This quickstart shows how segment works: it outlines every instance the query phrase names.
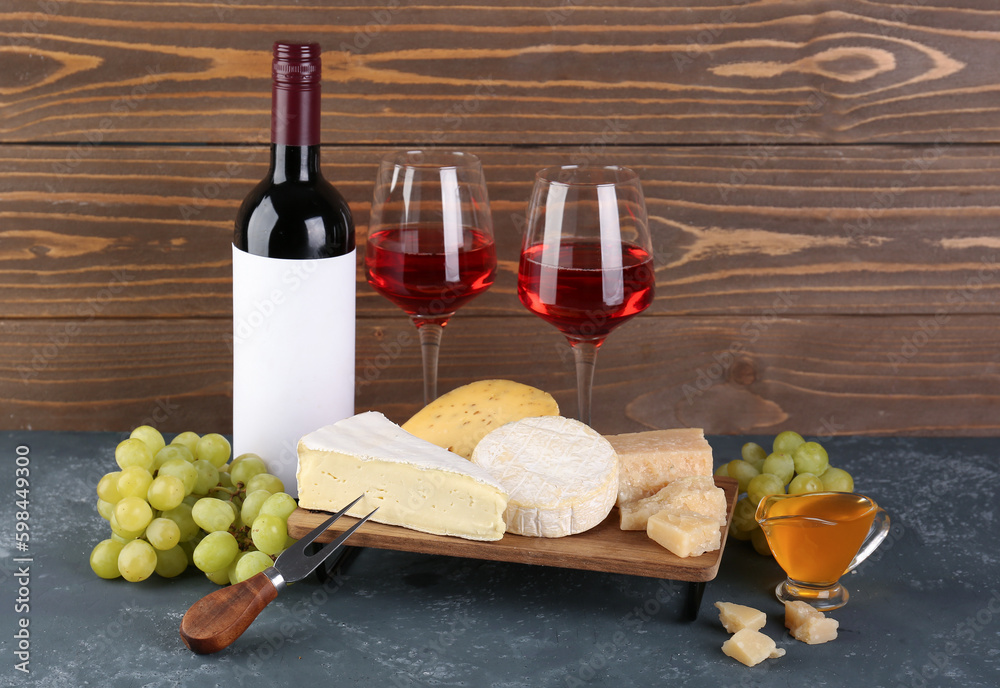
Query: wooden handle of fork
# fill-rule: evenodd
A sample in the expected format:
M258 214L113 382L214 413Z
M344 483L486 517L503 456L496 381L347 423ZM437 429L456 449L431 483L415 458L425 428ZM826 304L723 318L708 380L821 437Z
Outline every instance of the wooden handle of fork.
M277 596L278 590L264 571L240 583L221 588L204 597L192 605L183 617L180 627L180 635L186 646L198 654L214 653L228 646L241 636L262 610Z

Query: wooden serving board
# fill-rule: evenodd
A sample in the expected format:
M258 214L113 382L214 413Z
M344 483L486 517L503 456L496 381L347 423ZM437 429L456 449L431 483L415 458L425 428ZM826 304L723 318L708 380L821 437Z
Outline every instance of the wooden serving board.
M613 510L606 520L593 529L576 535L560 538L528 537L508 534L498 541L482 542L449 536L433 535L397 526L368 522L352 535L348 543L353 546L577 569L626 574L692 582L706 582L714 579L718 571L737 497L737 480L716 476L715 483L725 490L728 505L727 524L721 528L721 547L697 557L680 558L651 540L644 531L622 531L619 527L617 510ZM298 508L288 517L288 533L295 539L303 537L329 517L329 513ZM328 542L355 523L356 519L345 516L332 525L316 542Z

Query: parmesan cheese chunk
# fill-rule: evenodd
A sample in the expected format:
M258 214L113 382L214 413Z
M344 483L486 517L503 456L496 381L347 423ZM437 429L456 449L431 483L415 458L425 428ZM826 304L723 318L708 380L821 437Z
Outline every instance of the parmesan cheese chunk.
M650 517L647 524L647 533L649 537L679 557L697 556L719 548L721 544L720 528L716 519L703 516L687 510L672 507L663 510Z
M710 476L689 476L676 479L652 496L632 502L619 504L620 526L622 530L645 530L649 518L654 514L669 507L684 508L707 517L716 518L720 527L727 523L728 506L724 490L715 486L714 479Z
M712 476L712 451L701 429L693 428L650 431L607 436L620 459L618 506L654 495L671 482L682 477L696 475Z
M838 635L839 621L826 617L824 613L814 608L804 601L785 602L785 624L795 639L808 644L820 644L836 639Z
M746 628L735 632L722 646L722 652L748 666L755 666L766 659L784 656L785 650L777 647L773 639L757 630Z
M534 387L507 380L490 379L477 381L457 388L437 398L402 425L403 429L421 438L470 460L474 448L485 435L504 424L529 417L559 415L558 405L551 395Z
M764 627L766 623L766 615L761 611L748 606L727 602L715 602L715 607L719 609L721 622L727 632L734 633L745 628L752 630L758 630Z

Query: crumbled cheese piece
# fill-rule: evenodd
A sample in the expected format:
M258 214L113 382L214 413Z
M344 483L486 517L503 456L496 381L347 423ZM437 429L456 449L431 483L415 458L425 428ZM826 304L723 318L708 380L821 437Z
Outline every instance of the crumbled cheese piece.
M758 630L745 628L732 635L722 646L722 652L748 666L755 666L766 659L784 656L785 650L777 647L775 642L769 637Z
M720 611L720 620L727 632L734 633L745 628L756 630L763 628L766 623L766 617L765 613L751 607L728 602L716 602L715 607Z
M650 517L647 524L647 533L649 537L679 557L697 556L719 548L721 544L721 532L716 519L703 516L685 509L667 508Z
M726 525L728 508L724 489L716 487L712 476L686 476L673 481L652 496L636 501L619 504L620 526L622 530L644 530L650 516L668 507L684 508L707 517L715 518L720 526Z

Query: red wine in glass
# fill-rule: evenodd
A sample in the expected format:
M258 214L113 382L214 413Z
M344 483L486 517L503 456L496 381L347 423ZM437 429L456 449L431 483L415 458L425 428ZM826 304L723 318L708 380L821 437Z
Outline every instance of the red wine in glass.
M438 356L443 329L458 309L491 286L497 271L491 212L481 162L476 155L456 151L412 150L393 153L382 158L376 180L365 258L366 278L373 288L408 313L417 329L421 344L425 405L436 399Z
M591 240L567 240L559 245L554 265L545 263L546 246L541 244L530 247L522 254L519 270L518 295L523 305L567 336L594 341L599 346L613 329L647 308L653 300L654 278L651 255L642 247L624 241L620 246L621 267L606 267L602 261L602 243Z
M544 169L537 172L528 209L526 230L521 251L518 279L518 297L527 308L563 333L572 348L577 374L578 420L591 424L591 396L597 352L611 331L651 305L655 285L651 241L644 197L637 173L627 167L569 165Z
M446 251L443 227L428 225L424 226L407 226L376 231L368 239L365 263L372 287L411 316L431 317L448 316L493 284L496 271L496 252L492 235L477 228L464 228L460 244Z

